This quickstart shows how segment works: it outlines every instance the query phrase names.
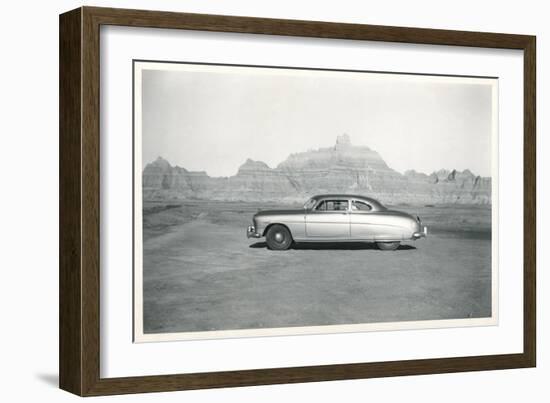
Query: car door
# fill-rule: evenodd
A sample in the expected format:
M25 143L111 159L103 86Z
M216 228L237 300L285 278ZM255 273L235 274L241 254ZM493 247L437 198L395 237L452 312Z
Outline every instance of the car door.
M306 234L308 238L321 239L321 238L332 239L349 239L350 233L350 226L349 201L340 199L325 199L318 203L317 206L306 214Z
M377 228L376 215L373 211L373 207L367 202L360 200L351 200L350 211L350 239L374 239Z

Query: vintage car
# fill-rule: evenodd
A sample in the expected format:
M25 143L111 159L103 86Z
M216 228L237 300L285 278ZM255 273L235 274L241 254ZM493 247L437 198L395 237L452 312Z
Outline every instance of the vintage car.
M419 217L414 217L407 213L388 209L375 199L356 195L319 195L313 197L306 202L301 210L271 210L261 211L253 216L253 225L247 228L247 238L260 238L265 236L268 248L274 250L286 250L295 242L375 242L380 250L396 250L402 241L416 240L427 236L427 227L423 226Z

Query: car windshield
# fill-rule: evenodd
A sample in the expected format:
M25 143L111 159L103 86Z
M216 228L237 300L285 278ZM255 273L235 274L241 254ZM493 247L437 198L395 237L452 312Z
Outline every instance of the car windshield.
M304 204L303 208L307 210L308 210L312 209L316 202L317 201L313 198L311 198Z

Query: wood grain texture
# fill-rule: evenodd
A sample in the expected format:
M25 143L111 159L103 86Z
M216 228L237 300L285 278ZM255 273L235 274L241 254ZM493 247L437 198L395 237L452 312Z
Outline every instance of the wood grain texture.
M81 160L82 178L82 262L82 279L83 283L82 296L82 339L83 347L82 356L85 364L82 369L82 389L86 395L92 390L97 382L100 372L100 357L99 353L100 333L100 176L100 143L99 114L100 108L99 85L99 58L99 26L90 15L87 9L82 8L82 98L83 108L81 112L82 118L82 156Z
M259 34L359 40L446 45L454 45L493 48L500 48L523 49L529 36L508 34L400 27L326 22L246 17L153 11L87 7L85 8L99 23L107 25L121 25L139 27L148 27Z
M535 37L529 37L524 50L524 190L524 313L524 356L531 366L536 366L536 41Z
M81 10L75 10L60 16L59 60L60 64L59 79L60 104L59 119L60 140L59 147L59 179L60 183L59 194L59 225L60 229L59 246L59 324L60 328L59 353L59 380L61 388L77 394L82 394L81 383L83 361L81 355L83 348L81 337L82 310L81 301L82 273L80 262L81 258L81 172L80 162L81 158L81 74L81 37L80 32Z
M531 367L536 364L536 289L536 215L535 86L536 76L535 36L455 31L273 19L84 7L64 14L60 19L60 387L73 393L84 396L270 384L334 380ZM517 354L333 365L120 378L100 378L100 307L99 302L100 282L99 251L100 245L99 220L100 195L99 76L99 31L101 25L113 25L328 38L495 48L520 49L524 50L524 285L524 353Z

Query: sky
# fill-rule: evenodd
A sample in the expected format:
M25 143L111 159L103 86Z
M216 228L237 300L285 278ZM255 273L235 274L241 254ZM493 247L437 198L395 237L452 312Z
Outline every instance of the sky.
M205 171L211 176L233 176L247 158L262 161L274 168L292 153L333 146L337 136L345 133L350 136L352 144L367 146L378 152L390 167L402 173L410 168L427 174L440 169L469 169L475 174L491 177L491 143L493 103L498 102L492 91L497 79L473 79L395 74L312 71L308 70L174 64L145 64L141 84L142 98L141 115L143 166L161 156L171 163L195 171Z

